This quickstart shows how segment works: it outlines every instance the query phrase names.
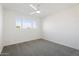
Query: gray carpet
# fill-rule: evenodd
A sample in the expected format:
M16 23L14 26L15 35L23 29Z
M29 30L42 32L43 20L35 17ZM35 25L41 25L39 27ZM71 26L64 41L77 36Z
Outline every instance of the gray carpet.
M2 52L2 56L78 56L79 55L79 51L75 49L71 48L61 45L51 42L47 41L48 40L39 39L37 40L35 40L27 42L17 44L6 46L4 47Z

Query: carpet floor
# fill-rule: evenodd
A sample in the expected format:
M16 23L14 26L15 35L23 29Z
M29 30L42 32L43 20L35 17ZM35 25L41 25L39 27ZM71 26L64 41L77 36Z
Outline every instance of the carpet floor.
M2 52L1 56L78 56L79 54L79 50L78 50L68 47L62 45L52 42L42 39L37 39L39 40L35 40L27 42L17 44L6 46L4 47Z

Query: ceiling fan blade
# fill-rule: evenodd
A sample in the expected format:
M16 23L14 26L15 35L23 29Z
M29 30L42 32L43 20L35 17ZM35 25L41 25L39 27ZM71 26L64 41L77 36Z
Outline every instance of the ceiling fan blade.
M35 10L37 10L37 8L31 4L31 5L29 6Z
M40 14L40 11L36 11L29 14L31 14L31 15L36 13L39 14Z
M31 12L33 13L29 13L32 15L36 13L37 12Z

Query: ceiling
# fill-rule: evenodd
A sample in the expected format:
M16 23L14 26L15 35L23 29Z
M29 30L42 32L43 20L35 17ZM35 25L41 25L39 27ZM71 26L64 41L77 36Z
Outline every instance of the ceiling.
M41 13L39 14L33 14L34 16L38 16L42 18L49 16L47 15L55 14L55 13L67 8L77 5L79 4L75 3L39 3L40 6L39 7L39 9ZM37 3L2 3L3 7L6 8L14 10L19 12L24 13L28 15L30 15L30 13L34 11L31 7L28 6L31 4L32 4L37 7L38 9L37 5L39 4Z

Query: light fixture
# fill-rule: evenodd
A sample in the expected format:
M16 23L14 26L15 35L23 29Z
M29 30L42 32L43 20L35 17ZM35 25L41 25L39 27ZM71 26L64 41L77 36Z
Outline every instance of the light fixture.
M37 14L35 13L39 14L40 14L40 13L39 9L34 6L35 5L30 4L29 6L34 10L36 11L33 12L29 14L33 15L31 14ZM39 5L36 6L39 7Z

